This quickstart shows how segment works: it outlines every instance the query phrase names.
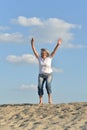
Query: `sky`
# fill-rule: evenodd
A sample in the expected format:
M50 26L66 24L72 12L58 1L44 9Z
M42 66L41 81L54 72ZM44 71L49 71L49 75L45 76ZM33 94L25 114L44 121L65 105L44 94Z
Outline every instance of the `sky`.
M63 103L76 102L87 102L87 0L71 0L73 1L68 0L64 1L64 0L24 0L0 0L0 104L7 104L30 103L37 104L39 101L37 90L38 80L38 72L39 74L38 64L37 60L34 55L31 48L31 38L34 37L35 42L35 46L39 54L41 48L47 48L51 53L56 45L59 38L62 38L63 42L56 53L53 59L52 64L53 71L52 92L53 104ZM46 90L44 85L44 91L43 102L48 103L47 95Z

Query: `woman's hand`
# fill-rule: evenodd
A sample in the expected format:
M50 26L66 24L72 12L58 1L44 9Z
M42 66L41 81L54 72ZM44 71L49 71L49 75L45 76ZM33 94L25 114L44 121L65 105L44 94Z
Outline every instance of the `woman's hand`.
M34 38L31 39L31 44L35 43L34 42Z
M59 38L57 44L60 45L62 44L62 40L63 39Z

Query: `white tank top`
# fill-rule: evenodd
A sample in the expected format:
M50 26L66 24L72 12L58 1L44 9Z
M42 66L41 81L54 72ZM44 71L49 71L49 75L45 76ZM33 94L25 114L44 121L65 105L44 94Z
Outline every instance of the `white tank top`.
M46 73L47 74L52 73L52 69L51 65L52 61L52 57L46 57L44 60L40 55L38 59L39 63L39 73L42 74Z

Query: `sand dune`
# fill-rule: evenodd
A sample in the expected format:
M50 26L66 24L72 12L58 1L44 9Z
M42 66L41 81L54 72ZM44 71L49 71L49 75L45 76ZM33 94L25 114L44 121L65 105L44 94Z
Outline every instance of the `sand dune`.
M79 103L58 104L50 104L52 105L46 104L41 105L35 104L16 104L0 105L0 130L87 130L87 103L85 102L81 102Z

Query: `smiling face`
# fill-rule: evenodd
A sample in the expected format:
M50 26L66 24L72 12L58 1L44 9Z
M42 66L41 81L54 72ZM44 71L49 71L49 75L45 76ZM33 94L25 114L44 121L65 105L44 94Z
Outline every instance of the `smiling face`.
M50 55L50 52L46 49L42 48L41 51L41 57L44 59Z
M44 60L46 58L48 54L47 53L46 51L41 51L41 56Z

